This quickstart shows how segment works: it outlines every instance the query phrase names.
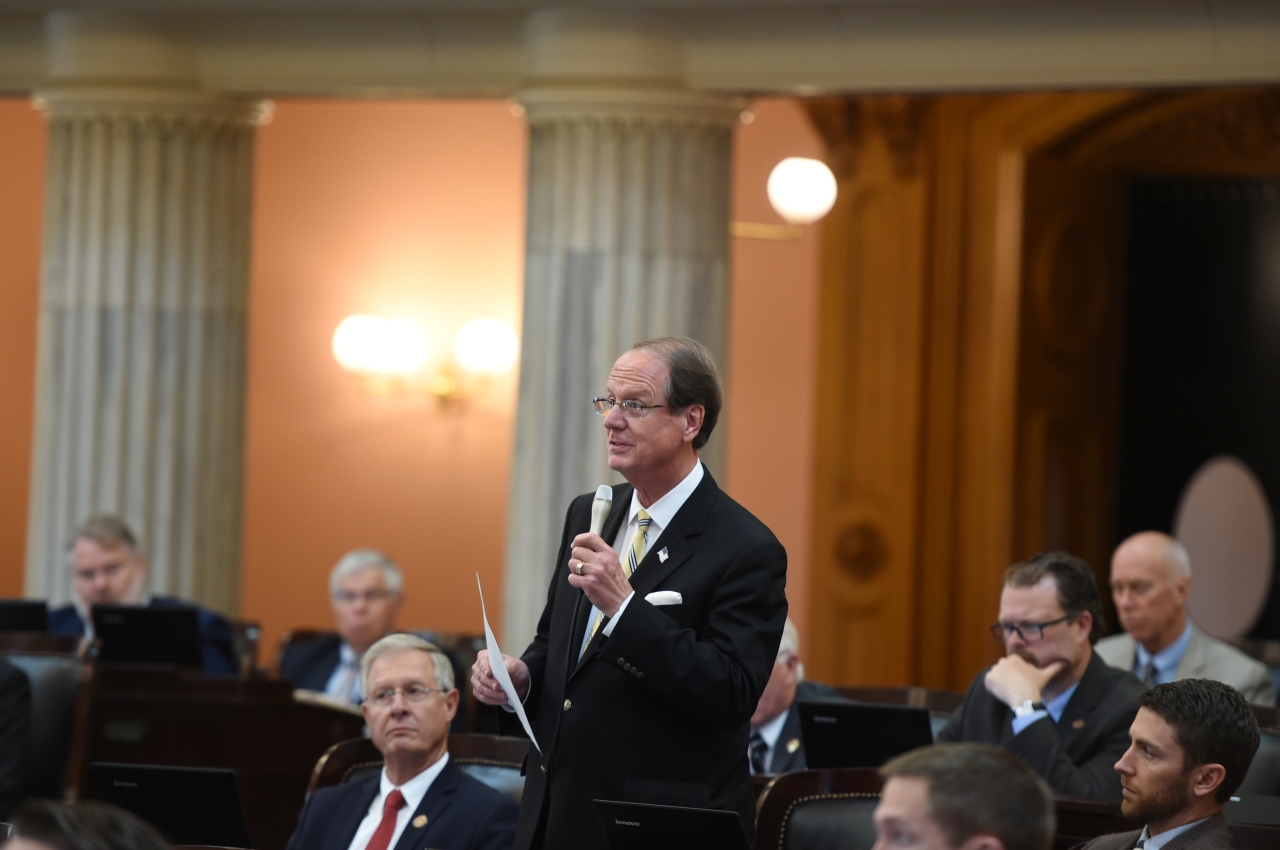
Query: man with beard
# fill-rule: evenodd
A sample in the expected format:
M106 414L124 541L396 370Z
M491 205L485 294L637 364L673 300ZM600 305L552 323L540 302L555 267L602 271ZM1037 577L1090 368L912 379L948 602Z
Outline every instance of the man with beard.
M1144 685L1129 673L1107 666L1091 649L1101 625L1101 603L1093 571L1087 562L1063 552L1048 552L1009 567L1005 575L997 623L991 627L992 634L1005 645L1007 655L975 678L964 700L937 738L939 742L960 741L1000 744L1022 759L1059 794L1119 799L1122 789L1112 766L1128 745L1128 733Z
M1242 783L1261 740L1258 725L1247 701L1233 687L1208 679L1188 679L1155 686L1140 697L1138 713L1131 727L1131 745L1115 766L1123 785L1122 814L1146 823L1142 830L1102 836L1087 845L1088 850L1217 850L1229 850L1233 843L1222 813L1224 804Z

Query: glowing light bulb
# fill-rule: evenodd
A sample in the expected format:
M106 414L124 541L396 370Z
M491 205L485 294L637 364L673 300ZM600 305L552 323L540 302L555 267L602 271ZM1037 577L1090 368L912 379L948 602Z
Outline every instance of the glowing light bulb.
M346 370L362 374L407 376L417 372L427 361L429 354L429 340L424 330L415 321L356 314L349 316L340 323L333 335L332 348L336 360Z
M775 166L767 181L767 194L772 207L784 220L793 225L806 225L821 219L833 208L837 195L837 182L831 170L821 161L806 158L788 157Z
M511 368L519 354L519 343L515 331L505 321L489 318L477 318L468 322L458 331L454 341L454 355L459 365L467 371L486 374L500 374Z

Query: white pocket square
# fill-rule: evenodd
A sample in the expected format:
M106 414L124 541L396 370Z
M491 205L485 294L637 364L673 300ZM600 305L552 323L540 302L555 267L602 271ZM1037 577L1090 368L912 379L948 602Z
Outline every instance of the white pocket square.
M645 600L655 606L674 605L682 603L682 597L680 593L673 591L656 591L646 595Z

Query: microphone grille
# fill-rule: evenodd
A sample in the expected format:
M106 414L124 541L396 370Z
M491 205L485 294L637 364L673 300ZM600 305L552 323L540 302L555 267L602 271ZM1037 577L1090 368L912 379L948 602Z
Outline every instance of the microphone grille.
M612 501L613 495L612 488L607 485L600 485L597 489L595 496L595 500L601 500Z

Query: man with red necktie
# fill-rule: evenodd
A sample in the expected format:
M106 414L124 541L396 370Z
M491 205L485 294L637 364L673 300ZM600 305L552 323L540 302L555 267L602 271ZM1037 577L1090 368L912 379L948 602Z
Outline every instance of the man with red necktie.
M287 850L413 850L425 846L447 850L506 850L512 846L518 812L516 802L464 773L448 754L448 731L459 702L450 661L437 647L413 635L392 634L370 646L361 661L363 712L373 741L386 760L379 776L317 791L306 804Z

